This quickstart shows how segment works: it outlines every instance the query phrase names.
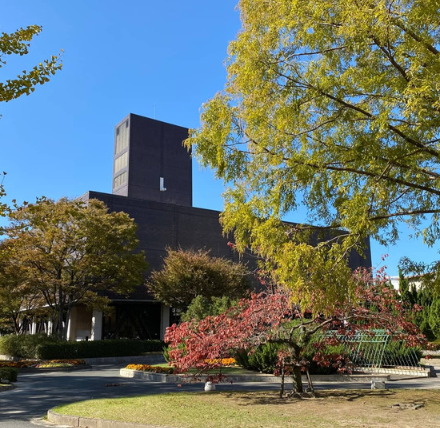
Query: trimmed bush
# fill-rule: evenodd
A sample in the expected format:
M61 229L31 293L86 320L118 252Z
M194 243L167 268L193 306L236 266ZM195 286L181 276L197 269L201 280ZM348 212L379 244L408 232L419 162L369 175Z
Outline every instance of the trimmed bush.
M311 343L307 349L304 354L304 359L310 362L309 367L309 374L337 374L339 368L343 369L345 362L338 357L341 356L346 356L346 352L344 345L340 344L335 346L326 345L321 351L321 354L326 356L326 360L329 365L325 366L319 365L316 361L312 360L316 353L316 351L313 346Z
M237 364L247 369L261 372L266 373L274 373L278 359L278 352L281 346L275 344L267 343L259 346L253 351L239 351L234 357Z
M261 345L253 352L240 351L235 357L237 364L247 369L269 374L274 373L278 359L278 352L282 346L269 343ZM326 367L319 366L313 359L313 357L315 352L311 345L305 351L303 355L304 359L310 362L309 369L309 374L332 374L337 373L337 368L330 365ZM329 346L321 351L324 355L330 355L343 353L343 346Z
M0 337L0 353L21 358L36 359L64 359L87 358L130 356L140 355L147 352L161 352L164 345L164 341L156 340L110 340L73 342L60 340L56 337L49 337L43 334L36 335L8 335Z
M439 350L440 350L440 341L438 338L437 340L433 342L429 342L426 348L426 350L434 351Z
M49 337L43 334L36 335L8 335L0 337L0 354L4 354L21 358L36 359L64 359L87 358L130 356L140 355L147 352L161 352L164 345L164 341L156 340L111 340L72 342L68 341L63 341L56 337Z
M395 341L387 343L384 351L383 358L384 364L387 364L389 362L393 362L396 364L405 365L408 363L414 363L415 358L419 363L424 354L420 348L407 347L404 341Z
M61 343L61 340L56 337L43 334L31 335L11 335L0 336L0 354L3 354L16 357L32 359L39 358L39 348L48 344L52 344Z
M165 342L158 340L128 340L122 339L120 340L108 340L92 341L70 342L61 342L42 345L38 348L38 358L43 359L62 359L85 358L98 358L107 357L130 356L140 355L147 352L161 352Z
M247 369L267 373L274 373L278 358L278 351L281 347L280 345L267 343L259 346L253 352L249 351L239 351L234 356L236 360L237 364ZM338 373L339 364L337 364L337 360L332 356L348 355L342 344L335 346L325 346L320 352L328 357L329 366L326 367L318 365L313 359L316 351L312 341L303 353L304 360L309 361L309 374L334 374ZM404 342L388 342L385 348L383 356L383 362L385 365L389 362L393 361L397 364L404 365L408 363L415 363L414 359L420 360L422 356L422 351L418 348L411 348L406 346ZM342 367L344 366L344 362L342 362ZM315 340L319 340L318 336Z
M9 381L10 382L16 382L17 380L18 371L16 368L2 367L4 368L0 368L0 379L5 379Z

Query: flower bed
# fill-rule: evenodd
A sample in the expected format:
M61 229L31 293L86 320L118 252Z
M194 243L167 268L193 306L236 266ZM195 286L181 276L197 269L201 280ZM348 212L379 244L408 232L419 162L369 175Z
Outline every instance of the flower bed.
M174 369L173 367L169 367L153 366L146 364L130 364L126 366L126 369L156 373L167 374L172 374L174 373Z
M27 368L42 368L65 367L71 367L75 366L86 365L85 361L80 359L65 359L63 360L46 360L42 361L37 360L31 361L27 360L19 361L0 361L0 367Z
M221 359L210 359L204 360L206 364L207 363L212 365L216 364L227 367L231 367L236 365L236 360L233 358L225 358Z
M153 373L166 374L174 374L175 370L174 367L165 367L158 365L154 365L154 366L146 364L130 364L126 366L126 369L149 372ZM211 365L216 365L224 367L232 367L236 366L236 362L234 358L227 358L223 359L208 359L204 362Z

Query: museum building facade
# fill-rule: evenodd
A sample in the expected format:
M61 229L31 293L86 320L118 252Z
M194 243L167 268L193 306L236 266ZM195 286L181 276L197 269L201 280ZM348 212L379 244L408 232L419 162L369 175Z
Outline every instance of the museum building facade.
M238 256L228 245L228 238L223 235L219 219L220 212L192 206L192 161L190 152L183 146L183 142L188 136L189 129L129 113L115 128L113 177L112 194L90 191L81 197L84 201L95 199L103 201L111 211L124 211L137 223L140 249L144 251L149 267L147 274L162 267L167 247L187 249L208 249L212 256L230 259L238 262ZM111 295L113 309L107 316L97 310L89 310L81 305L73 309L69 322L68 340L96 340L108 338L123 338L162 339L166 329L175 318L172 308L157 301L144 284L139 286L129 297ZM350 258L350 267L371 267L370 247L368 242L365 258L354 252ZM245 254L239 261L253 265L255 261Z

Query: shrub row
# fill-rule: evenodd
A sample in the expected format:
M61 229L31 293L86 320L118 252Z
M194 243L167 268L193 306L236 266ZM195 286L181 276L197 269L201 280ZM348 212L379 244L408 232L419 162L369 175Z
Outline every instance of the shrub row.
M268 343L260 346L253 351L240 351L235 356L237 364L247 369L258 371L265 373L274 373L278 359L278 352L280 345ZM383 359L384 362L393 360L398 361L403 361L414 358L420 361L423 352L420 349L407 347L403 342L389 342L384 350ZM315 351L311 345L303 354L303 358L310 362L309 369L310 374L332 374L337 373L337 368L331 364L327 367L319 366L313 359ZM325 355L344 355L344 345L328 346L320 351Z
M140 355L147 352L160 352L165 344L159 340L124 340L111 340L72 342L64 342L45 344L39 348L39 358L44 359L49 359L88 358L115 357L122 356L131 356Z
M17 380L18 371L16 368L12 368L4 367L5 368L0 368L0 380L3 379L5 379L9 381L10 382L16 382Z
M39 348L48 344L58 343L60 340L57 338L52 336L48 336L44 334L30 335L11 335L0 336L0 354L3 354L21 358L39 358Z
M109 340L91 341L71 342L61 341L60 339L43 335L8 335L0 337L0 353L22 358L32 358L49 360L58 359L95 358L106 357L129 356L140 355L147 352L161 352L165 342L158 340Z
M280 346L272 343L268 343L258 346L255 350L247 352L248 351L240 351L234 356L237 364L249 370L252 370L270 374L274 373L278 359L278 353Z

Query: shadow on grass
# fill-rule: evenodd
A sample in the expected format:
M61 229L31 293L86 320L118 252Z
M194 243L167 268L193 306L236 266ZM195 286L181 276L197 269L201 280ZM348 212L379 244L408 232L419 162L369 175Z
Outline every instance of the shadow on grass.
M267 391L251 392L237 391L223 392L222 395L228 399L235 400L240 406L263 405L285 405L291 403L309 401L307 400L320 401L332 400L337 399L341 401L352 402L369 397L391 397L395 395L395 391L389 390L375 390L371 391L365 390L326 390L324 391L317 391L315 398L305 394L301 396L297 395L290 397L279 398L279 391Z

